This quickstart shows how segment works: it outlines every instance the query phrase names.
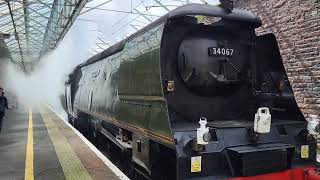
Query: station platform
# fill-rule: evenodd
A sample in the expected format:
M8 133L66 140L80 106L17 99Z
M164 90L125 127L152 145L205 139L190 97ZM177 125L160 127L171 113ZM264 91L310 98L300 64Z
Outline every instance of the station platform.
M37 179L44 180L107 180L129 179L115 166L99 151L75 129L56 114L48 107L34 108L27 108L10 109L6 112L0 137L0 180L18 180L22 179L29 180Z

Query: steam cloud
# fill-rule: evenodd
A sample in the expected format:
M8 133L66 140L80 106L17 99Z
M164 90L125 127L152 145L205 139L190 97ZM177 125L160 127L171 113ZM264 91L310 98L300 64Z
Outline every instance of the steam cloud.
M6 61L7 63L1 65L2 73L1 78L3 82L2 86L6 94L12 94L17 95L20 103L25 106L30 106L37 107L46 103L53 107L57 114L65 116L62 106L60 102L60 95L64 93L64 84L69 73L71 73L74 67L88 58L90 49L94 44L96 37L96 32L92 31L96 25L90 22L80 22L75 23L69 31L69 32L57 48L42 58L39 63L30 74L25 74L16 65L9 61ZM34 59L25 59L25 61L34 61ZM10 97L8 97L8 101L10 102Z
M124 36L133 32L132 27L127 25L133 22L139 24L138 22L147 21L141 16L136 19L137 15L129 16L124 13L112 13L104 11L98 11L94 10L83 14L78 18L85 19L89 19L89 21L76 21L66 36L57 48L42 58L31 74L24 74L15 64L5 61L9 63L0 64L1 69L0 80L0 86L4 87L6 94L13 94L17 95L20 102L27 106L37 106L46 103L53 107L58 114L62 115L63 110L60 101L60 95L64 93L64 83L68 74L72 72L73 68L88 58L90 48L94 47L97 37L98 32L100 32L106 36L108 36L108 42L112 44L121 40ZM132 6L130 5L130 1L126 1L112 1L105 6L111 9L115 9L127 11L141 4L148 6L152 6L156 2L150 1L143 2L134 0ZM93 7L102 3L106 0L94 0L87 4L92 7ZM154 14L163 14L164 9L158 8L152 8ZM25 61L34 61L34 59L25 58ZM166 0L165 2L173 3L172 1ZM143 26L150 22L140 24ZM1 58L0 62L4 62ZM8 97L9 103L10 101L10 97ZM133 21L135 19L138 21Z
M19 67L9 61L0 60L0 62L7 62L1 64L0 85L4 88L6 94L13 94L18 96L19 102L25 106L32 106L36 109L39 105L48 104L61 116L65 118L66 116L60 101L60 97L64 92L64 84L68 76L76 66L90 57L89 50L96 45L94 44L97 42L98 30L104 34L111 34L114 29L109 25L114 23L118 20L123 17L116 13L108 14L102 11L91 11L79 17L83 19L92 19L95 21L76 21L71 28L63 40L56 49L41 58L39 63L30 74L23 73ZM113 1L106 5L110 8L119 9L129 9L129 4L118 1ZM94 6L104 2L103 0L96 0L88 4ZM109 37L112 43L119 41L122 37ZM35 61L35 59L25 58L25 61ZM10 95L8 98L10 104Z

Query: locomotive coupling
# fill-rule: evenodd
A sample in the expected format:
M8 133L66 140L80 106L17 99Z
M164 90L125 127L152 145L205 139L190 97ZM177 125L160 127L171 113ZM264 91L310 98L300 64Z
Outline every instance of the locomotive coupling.
M201 128L197 128L197 144L202 145L207 145L211 138L211 136L209 132L209 127L206 127L207 121L207 119L203 117L201 117L199 121L200 127Z

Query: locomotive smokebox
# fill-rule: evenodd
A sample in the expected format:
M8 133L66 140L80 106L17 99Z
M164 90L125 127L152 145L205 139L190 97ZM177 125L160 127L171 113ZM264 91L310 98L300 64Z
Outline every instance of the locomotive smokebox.
M212 95L221 95L221 93L228 94L238 90L236 85L240 83L241 77L241 63L239 63L242 57L237 51L241 50L241 45L232 40L233 35L227 33L215 32L207 33L191 34L181 42L178 54L178 70L183 81L189 90L199 95L205 96Z

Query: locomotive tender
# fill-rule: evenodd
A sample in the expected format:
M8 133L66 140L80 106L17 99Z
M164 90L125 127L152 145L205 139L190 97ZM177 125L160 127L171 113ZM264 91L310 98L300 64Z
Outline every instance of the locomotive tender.
M133 170L148 179L187 179L198 178L221 179L233 177L251 176L282 171L296 167L312 165L315 160L315 143L307 139L306 121L295 101L281 58L274 34L259 36L255 35L255 28L261 27L261 20L250 12L236 9L230 10L217 6L191 4L179 7L124 40L89 59L76 67L66 83L66 99L69 121L88 137L95 139L101 135L108 140L108 148L120 152L123 162L127 163L128 174L132 175ZM254 127L261 117L256 117L258 113L266 114L272 120L261 124L267 128L260 132ZM199 123L204 123L201 129Z

